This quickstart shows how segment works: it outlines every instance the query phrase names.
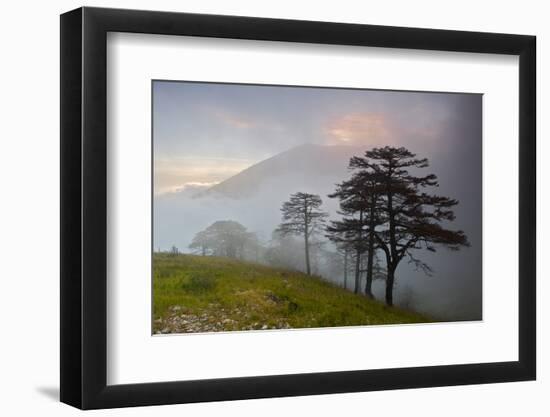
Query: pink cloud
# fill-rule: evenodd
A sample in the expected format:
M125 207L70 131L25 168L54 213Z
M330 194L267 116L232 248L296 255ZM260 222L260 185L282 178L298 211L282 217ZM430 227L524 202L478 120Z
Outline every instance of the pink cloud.
M336 145L377 145L390 144L393 140L395 136L395 130L385 115L381 113L375 113L365 112L361 113L357 112L343 115L329 122L325 128L325 132L327 136L329 144Z
M255 127L255 123L245 118L237 116L224 112L217 112L216 115L224 122L232 127L240 129L247 129Z

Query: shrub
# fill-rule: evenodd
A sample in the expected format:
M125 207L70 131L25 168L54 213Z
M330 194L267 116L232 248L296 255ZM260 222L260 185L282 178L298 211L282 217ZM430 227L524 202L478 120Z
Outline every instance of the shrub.
M192 275L182 282L181 287L184 291L195 293L206 292L211 290L215 287L216 283L216 279L212 276L198 275Z

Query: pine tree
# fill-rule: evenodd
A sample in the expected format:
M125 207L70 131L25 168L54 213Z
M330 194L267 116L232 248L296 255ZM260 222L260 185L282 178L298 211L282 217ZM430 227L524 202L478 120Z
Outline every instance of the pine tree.
M355 254L355 279L354 292L358 294L362 269L362 257L366 252L367 258L365 294L372 298L373 264L376 249L375 232L376 226L380 223L378 206L380 193L376 171L371 172L364 170L354 173L350 179L337 185L336 191L328 196L332 198L340 198L340 209L339 213L344 217L340 220L331 222L331 225L327 227L327 237L337 244L341 245L345 244L349 247L353 247ZM357 168L351 165L352 159L349 166L352 170Z
M306 266L306 273L311 276L310 253L310 238L321 229L324 222L328 214L321 210L322 201L319 195L298 192L291 195L289 201L284 202L281 209L282 213L282 222L277 230L282 236L291 235L302 235L304 238L304 242Z
M350 163L350 167L366 172L376 173L377 188L380 192L381 200L377 207L379 218L383 219L384 227L374 233L378 246L385 254L387 266L386 291L385 298L388 305L393 305L393 291L396 269L403 258L408 257L413 264L427 273L431 272L429 265L414 256L414 251L422 249L435 252L437 244L456 251L469 244L464 232L446 229L443 224L454 220L455 216L452 208L458 204L457 200L451 198L427 193L424 189L439 186L436 175L415 176L410 170L416 172L420 169L429 167L428 160L424 158L420 159L403 147L397 148L387 146L383 148L376 148L365 153L365 157L353 157Z

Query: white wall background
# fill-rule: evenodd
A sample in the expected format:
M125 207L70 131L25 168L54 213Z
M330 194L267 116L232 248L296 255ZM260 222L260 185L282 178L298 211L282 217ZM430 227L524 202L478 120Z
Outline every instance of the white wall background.
M59 214L59 14L82 5L78 1L62 0L55 2L10 2L3 5L1 30L0 142L0 177L3 200L0 209L0 275L2 279L0 306L2 337L0 345L0 409L4 415L27 415L33 413L64 416L78 414L76 410L58 403L59 293ZM425 0L384 2L352 1L315 1L281 0L265 2L249 0L128 1L89 1L85 5L287 18L531 34L538 35L539 201L539 260L550 250L550 222L541 213L550 208L550 192L543 193L543 186L550 177L550 165L541 166L550 151L541 139L550 132L548 123L542 118L550 91L544 72L549 75L550 33L544 1L464 1L449 3ZM550 316L550 306L542 303L550 294L550 284L543 279L550 273L548 263L539 262L539 326L539 376L537 382L320 396L100 411L93 415L164 416L186 414L196 416L269 416L311 414L318 416L353 415L461 416L472 415L548 415L550 408L547 397L550 386L550 362L546 359L550 341L550 330L545 318Z

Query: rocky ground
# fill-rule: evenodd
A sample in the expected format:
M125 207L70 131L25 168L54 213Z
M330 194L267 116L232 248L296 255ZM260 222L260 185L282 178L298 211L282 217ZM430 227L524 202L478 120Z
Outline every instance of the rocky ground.
M154 321L155 334L184 333L215 332L224 331L249 330L290 329L290 325L283 319L279 320L275 325L269 325L251 321L250 314L239 308L231 309L227 309L215 304L209 304L208 308L196 313L192 313L182 306L174 306L170 307L168 315L164 318L159 318Z

